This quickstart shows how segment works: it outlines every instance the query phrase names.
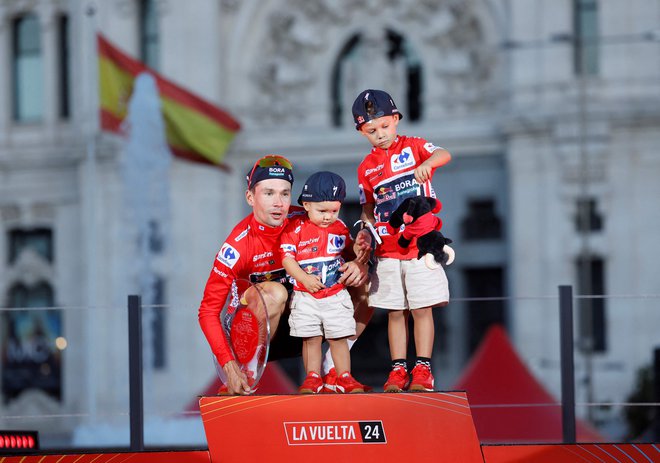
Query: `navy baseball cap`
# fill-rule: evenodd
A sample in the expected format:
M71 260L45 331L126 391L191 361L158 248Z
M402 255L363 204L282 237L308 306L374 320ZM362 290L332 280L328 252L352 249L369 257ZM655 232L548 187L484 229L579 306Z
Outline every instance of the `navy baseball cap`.
M346 195L346 186L342 177L332 172L326 171L321 171L311 175L307 180L303 186L302 192L298 199L298 203L302 205L303 201L308 202L338 201L342 202Z
M285 157L277 155L267 155L258 160L247 174L246 177L248 189L251 189L260 181L268 179L283 179L293 184L294 180L292 171L293 167L292 163Z
M359 130L363 124L377 118L392 115L397 115L400 119L404 117L397 108L391 96L383 90L367 89L359 94L352 106L352 112L357 130Z

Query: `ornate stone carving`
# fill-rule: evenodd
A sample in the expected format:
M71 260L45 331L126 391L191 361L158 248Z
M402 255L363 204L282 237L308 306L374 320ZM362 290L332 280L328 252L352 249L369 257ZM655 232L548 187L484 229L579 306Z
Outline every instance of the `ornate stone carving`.
M376 48L387 30L388 20L395 19L401 26L398 31L412 31L422 43L439 54L425 57L425 62L432 67L423 71L431 72L434 92L433 98L452 99L454 106L462 105L466 107L481 104L484 83L491 78L495 61L495 49L485 45L486 38L476 12L476 1L470 0L283 0L267 21L268 26L263 39L262 55L252 75L258 91L254 93L255 103L252 107L257 108L251 116L262 122L302 119L308 115L310 105L304 102L314 100L308 94L311 84L319 79L318 70L313 68L314 56L327 50L327 45L334 32L352 18L363 16L370 19L360 28L362 53L367 53L370 57L353 61L342 86L346 93L358 84L356 77L367 72L372 77L381 73L388 78L388 88L392 88L391 76L400 93L404 93L405 82L396 82L396 76L405 71L399 63L386 63L388 50Z
M240 8L241 4L241 0L220 0L220 5L223 12L232 14L238 12Z
M0 207L0 215L3 221L8 222L14 222L18 221L21 217L21 208L17 205L5 205Z

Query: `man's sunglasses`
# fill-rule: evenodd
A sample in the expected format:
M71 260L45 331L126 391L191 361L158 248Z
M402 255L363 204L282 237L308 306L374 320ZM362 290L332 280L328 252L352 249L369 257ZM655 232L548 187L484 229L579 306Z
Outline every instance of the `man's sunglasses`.
M254 165L247 179L248 188L252 188L252 178L257 167L267 168L268 167L278 166L293 170L293 164L286 158L282 156L278 155L267 155L258 160Z

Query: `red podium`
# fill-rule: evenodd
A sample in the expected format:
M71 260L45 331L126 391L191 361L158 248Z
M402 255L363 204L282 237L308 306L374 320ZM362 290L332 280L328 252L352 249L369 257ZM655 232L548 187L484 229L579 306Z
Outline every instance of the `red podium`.
M212 463L250 461L286 462L297 461L332 462L341 461L415 461L415 459L463 463L484 463L465 392L432 392L428 393L386 393L306 395L234 396L204 397L200 398L200 408Z

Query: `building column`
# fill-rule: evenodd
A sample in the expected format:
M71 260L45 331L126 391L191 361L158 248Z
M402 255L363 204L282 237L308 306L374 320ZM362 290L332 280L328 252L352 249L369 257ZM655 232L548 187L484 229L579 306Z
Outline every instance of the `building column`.
M57 54L59 41L57 35L56 18L56 11L50 3L42 3L37 11L41 28L41 45L43 64L43 83L44 87L43 120L46 136L48 140L52 140L56 132L56 125L58 118L58 71Z
M10 48L11 42L11 25L8 16L8 12L6 7L0 4L0 101L6 102L0 109L0 144L6 140L9 134L9 125L11 118L13 104L10 90L11 80L11 70L12 68Z

